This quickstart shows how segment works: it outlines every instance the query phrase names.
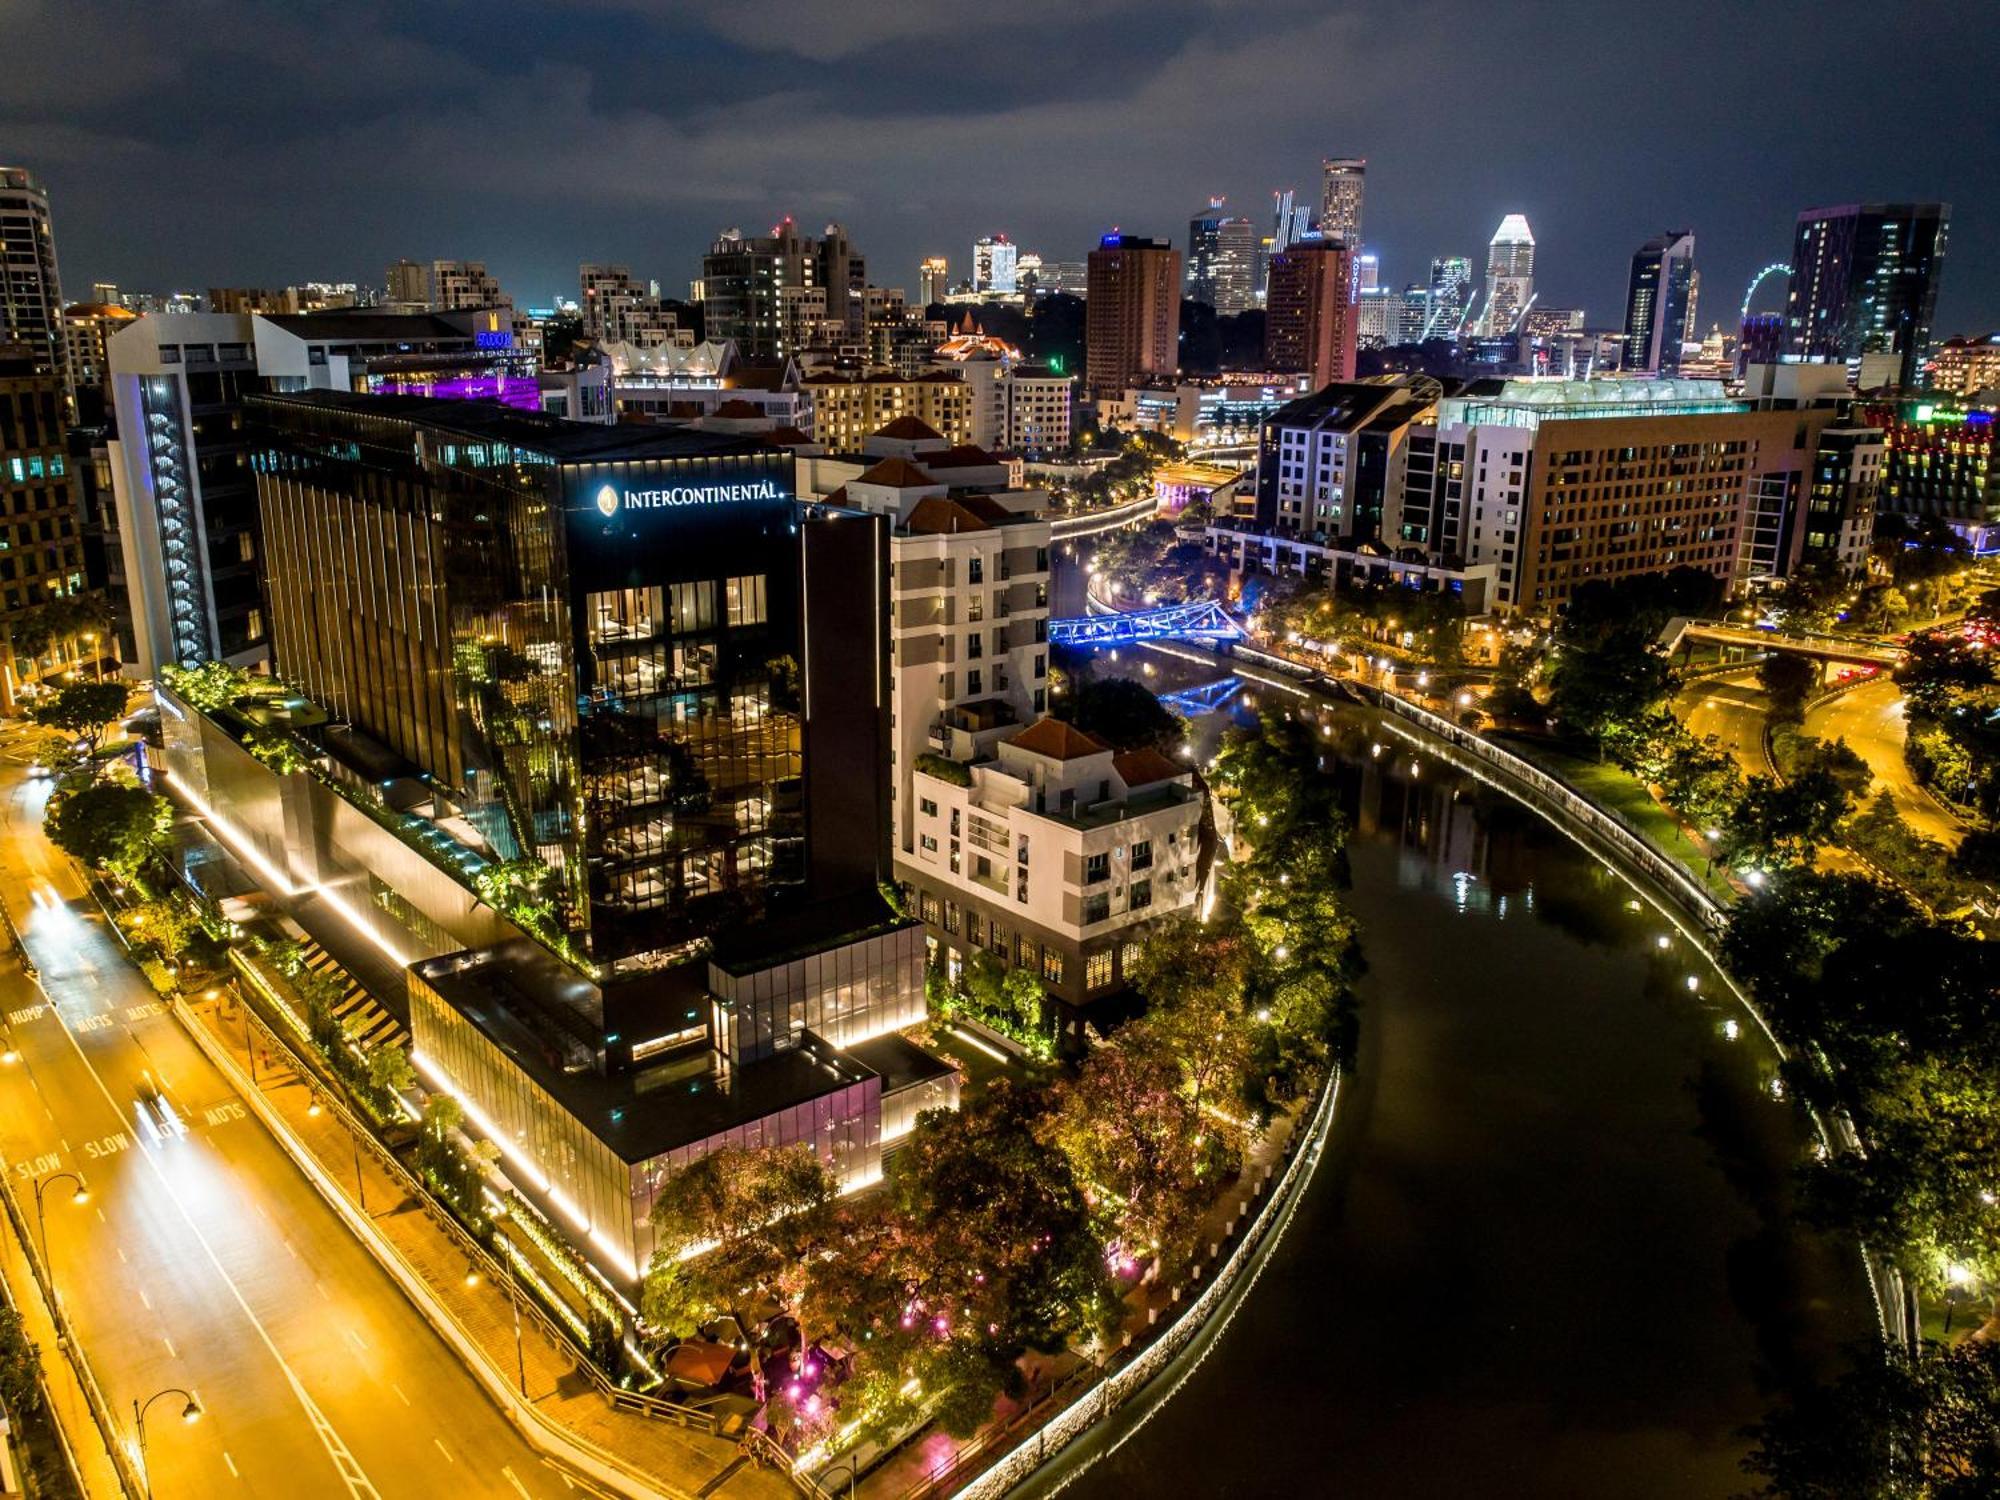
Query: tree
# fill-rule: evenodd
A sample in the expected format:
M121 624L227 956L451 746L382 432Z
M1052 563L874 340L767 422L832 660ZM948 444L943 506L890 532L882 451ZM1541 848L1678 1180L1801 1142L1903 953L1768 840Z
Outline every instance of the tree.
M1759 680L1770 702L1770 718L1777 723L1798 723L1804 718L1804 706L1818 680L1817 670L1807 658L1784 652L1772 652L1764 657L1757 669Z
M1935 720L1951 707L1956 695L1990 686L1995 682L1995 670L1991 654L1974 648L1973 644L1957 633L1917 635L1909 641L1904 660L1893 673L1915 711Z
M50 803L44 825L51 842L92 868L106 869L128 880L163 849L172 814L170 802L138 786L104 781L66 794Z
M250 691L250 674L220 661L210 661L191 668L164 666L161 671L162 679L171 690L194 707L205 712L212 712L228 707Z
M416 1076L406 1049L399 1046L380 1046L368 1055L367 1075L371 1085L385 1095L401 1095L416 1084Z
M42 1400L38 1347L27 1334L21 1314L13 1307L0 1305L0 1408L18 1418L39 1410Z
M2000 1343L1967 1339L1945 1348L1931 1343L1915 1354L1898 1348L1855 1350L1852 1368L1835 1383L1813 1389L1751 1430L1757 1445L1742 1467L1766 1483L1757 1493L1772 1500L1974 1500L2000 1491Z
M132 944L152 948L164 960L178 959L201 931L200 921L192 910L179 902L161 899L139 902L116 913L116 924Z
M1609 631L1594 645L1565 644L1558 651L1551 675L1551 711L1565 730L1599 744L1618 726L1642 719L1671 691L1674 678L1670 663L1654 642L1654 634L1634 625Z
M1187 727L1184 721L1161 705L1152 691L1136 680L1127 677L1089 678L1075 684L1065 710L1070 723L1121 752L1147 747L1171 754L1183 741Z
M29 713L35 723L58 730L73 738L83 740L87 760L94 766L98 750L109 723L123 716L128 697L127 684L115 680L110 682L69 684L38 701Z
M835 1196L836 1183L809 1145L798 1144L782 1147L728 1147L702 1156L669 1176L656 1194L652 1215L656 1246L642 1289L641 1310L650 1322L682 1332L719 1313L728 1312L746 1333L760 1321L752 1298L785 1280L795 1289L807 1248L825 1235L825 1213Z
M1749 778L1741 798L1723 825L1721 846L1725 863L1767 870L1778 865L1812 865L1819 847L1832 841L1840 821L1849 807L1846 793L1830 773L1817 768L1782 784L1760 775Z

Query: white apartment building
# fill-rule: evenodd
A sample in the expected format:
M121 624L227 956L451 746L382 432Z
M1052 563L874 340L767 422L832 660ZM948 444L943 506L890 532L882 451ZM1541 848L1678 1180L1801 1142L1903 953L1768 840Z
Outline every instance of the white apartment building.
M634 280L627 266L583 263L579 272L581 314L585 334L600 345L624 344L644 349L668 345L693 348L693 330L682 328L676 315L665 307L654 286Z

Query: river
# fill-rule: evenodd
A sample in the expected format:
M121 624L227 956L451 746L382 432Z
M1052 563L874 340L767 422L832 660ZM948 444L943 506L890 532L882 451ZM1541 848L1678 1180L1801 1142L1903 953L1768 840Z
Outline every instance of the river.
M1841 1346L1870 1337L1875 1326L1857 1253L1793 1222L1790 1172L1811 1148L1810 1122L1776 1091L1772 1048L1695 952L1621 882L1532 813L1409 749L1363 710L1334 710L1327 774L1338 777L1351 826L1352 892L1366 955L1357 1057L1341 1094L1331 1142L1284 1238L1230 1326L1176 1394L1142 1420L1123 1412L1087 1451L1117 1446L1075 1477L1071 1496L1724 1497L1745 1489L1743 1432L1788 1385L1836 1369ZM1197 680L1162 662L1149 682Z

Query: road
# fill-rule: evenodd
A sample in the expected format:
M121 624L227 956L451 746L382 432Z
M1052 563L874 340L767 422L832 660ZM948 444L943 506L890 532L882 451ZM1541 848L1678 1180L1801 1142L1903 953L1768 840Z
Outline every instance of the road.
M1916 833L1955 849L1964 835L1965 827L1940 808L1916 783L1903 754L1907 733L1902 696L1896 682L1885 677L1849 691L1809 712L1804 730L1825 740L1842 739L1869 765L1874 777L1867 794L1871 798L1884 789L1891 793L1897 809Z
M14 915L50 1001L10 960L0 974L0 994L21 1060L0 1072L0 1141L30 1220L36 1175L82 1171L91 1193L79 1206L68 1182L50 1183L43 1222L56 1283L110 1402L129 1431L133 1401L172 1385L195 1390L204 1415L184 1425L178 1397L153 1404L146 1425L156 1500L237 1495L308 1497L496 1496L509 1500L567 1495L570 1486L524 1442L158 1003L62 857L39 831L45 791L13 760L0 767L0 896ZM166 1107L155 1114L140 1099L146 1073L165 1087Z
M1730 751L1746 775L1768 775L1762 747L1762 736L1767 717L1767 700L1757 680L1755 667L1697 680L1682 690L1674 704L1675 713L1697 738L1715 737L1718 747Z

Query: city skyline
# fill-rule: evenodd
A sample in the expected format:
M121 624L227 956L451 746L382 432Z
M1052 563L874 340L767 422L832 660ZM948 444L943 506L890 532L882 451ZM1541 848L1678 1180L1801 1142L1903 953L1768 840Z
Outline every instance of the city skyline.
M836 22L808 6L662 11L614 0L557 18L506 4L484 6L474 48L465 7L243 8L240 26L192 25L175 5L128 18L12 0L0 10L21 62L0 112L0 159L32 169L49 188L69 300L96 280L149 291L351 278L372 284L397 257L481 259L522 304L575 296L579 262L615 262L683 297L708 242L731 225L756 234L788 212L810 233L837 219L867 256L877 282L916 289L918 260L943 253L963 277L973 238L997 232L1049 259L1080 259L1109 228L1185 242L1188 208L1212 194L1262 224L1274 189L1317 200L1322 157L1366 156L1370 180L1366 239L1390 285L1423 278L1434 255L1477 255L1502 215L1522 212L1535 229L1543 304L1586 307L1594 327L1619 324L1631 252L1666 222L1692 225L1702 241L1703 325L1728 317L1755 269L1785 256L1800 209L1870 199L1941 199L1957 205L1935 328L1940 338L2000 320L1996 166L1986 152L1936 153L1918 112L1888 108L1891 82L1855 67L1833 108L1821 95L1834 50L1867 33L1931 60L1938 91L1975 86L1976 50L1954 46L1953 10L1840 16L1794 8L1761 12L1757 31L1698 15L1659 41L1672 62L1639 79L1594 63L1624 26L1545 5L1473 40L1471 10L1447 3L1410 18L1373 5L1138 8L1119 0L976 19L998 42L952 59L959 89L893 100L878 87L893 61L940 54L975 18L952 7L878 5ZM1437 106L1510 69L1561 75L1563 109ZM1192 100L1234 96L1298 102L1224 131ZM683 65L705 81L698 97L659 86L663 66ZM1050 153L1086 164L1070 174L1047 174ZM183 106L169 125L156 107L168 95ZM1330 70L1361 86L1317 87Z

